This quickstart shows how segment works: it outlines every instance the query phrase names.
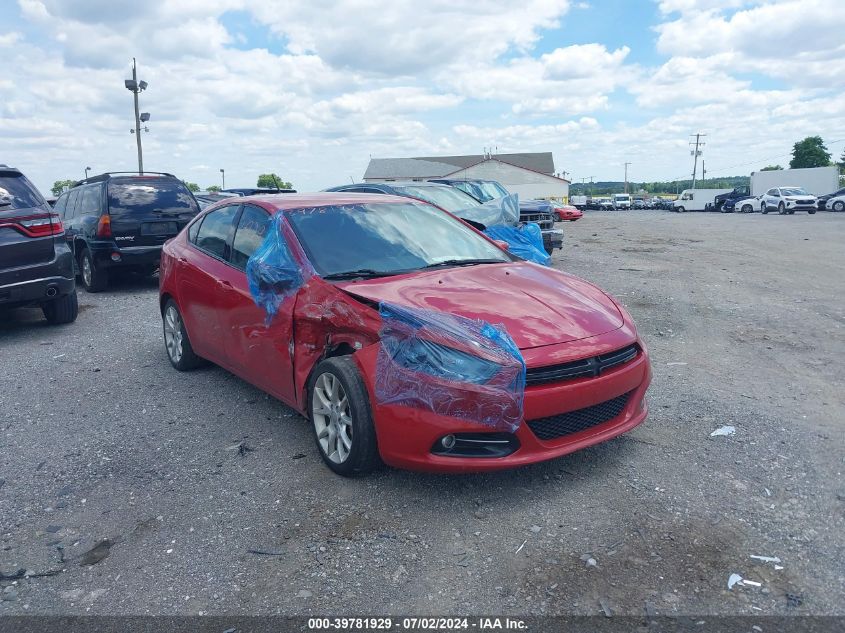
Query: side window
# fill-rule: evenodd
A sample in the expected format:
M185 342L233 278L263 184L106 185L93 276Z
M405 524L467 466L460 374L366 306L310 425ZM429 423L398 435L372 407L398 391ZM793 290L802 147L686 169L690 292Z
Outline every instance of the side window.
M270 225L270 217L268 213L257 207L250 205L245 205L238 224L233 242L231 258L231 263L240 270L245 270L248 259L262 243Z
M75 217L76 214L75 211L79 197L80 191L78 188L70 191L67 195L67 205L65 211L64 218L69 219Z
M229 258L229 243L234 221L239 205L231 205L213 211L205 216L198 230L195 243L197 247L212 255L225 260Z
M203 218L199 219L191 224L188 230L188 240L196 245L197 236L200 226L202 223Z
M62 194L58 199L52 210L61 218L63 218L68 198L68 194Z
M77 210L77 215L100 215L100 185L91 185L83 188L81 192Z
M771 196L775 196L777 195L777 191L775 189L771 189L767 191L765 195Z

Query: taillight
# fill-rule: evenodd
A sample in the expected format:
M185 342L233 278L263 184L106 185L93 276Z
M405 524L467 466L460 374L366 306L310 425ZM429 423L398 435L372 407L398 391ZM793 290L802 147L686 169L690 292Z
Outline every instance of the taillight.
M25 216L0 219L0 227L9 227L17 230L27 236L35 238L61 234L64 230L60 217L56 214L35 214Z
M96 236L99 238L111 238L112 234L110 220L110 216L108 214L100 216L97 227Z

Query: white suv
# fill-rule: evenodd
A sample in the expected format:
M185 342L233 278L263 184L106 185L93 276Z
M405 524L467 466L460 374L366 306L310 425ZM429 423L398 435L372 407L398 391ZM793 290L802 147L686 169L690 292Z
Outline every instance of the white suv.
M796 210L805 210L810 214L814 214L817 209L817 201L816 197L809 194L803 189L799 187L777 187L768 190L762 197L761 212L765 214L772 210L777 210L779 214L794 214Z

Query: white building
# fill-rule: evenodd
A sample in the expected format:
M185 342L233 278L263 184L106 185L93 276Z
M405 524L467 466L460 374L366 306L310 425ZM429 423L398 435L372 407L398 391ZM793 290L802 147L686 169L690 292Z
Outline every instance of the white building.
M371 159L364 177L365 182L421 181L436 178L496 180L511 192L518 193L521 199L551 198L566 201L569 196L569 181L556 175L551 151L536 153L491 154L455 156Z

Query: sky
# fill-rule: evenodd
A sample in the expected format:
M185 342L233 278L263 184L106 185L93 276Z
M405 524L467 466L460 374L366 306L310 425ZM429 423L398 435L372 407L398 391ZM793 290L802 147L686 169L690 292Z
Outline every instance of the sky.
M255 186L257 174L273 171L303 192L361 179L370 158L532 151L553 151L556 169L571 179L622 180L626 161L630 180L648 181L691 177L690 134L705 133L703 155L708 176L744 175L774 162L787 166L793 144L808 135L821 135L837 160L845 148L845 5L842 0L521 0L319 0L278 2L270 0L0 0L0 162L20 167L45 194L55 180L81 178L87 166L95 173L137 169L132 95L124 86L134 56L148 89L140 94L141 110L150 113L149 132L142 132L145 169L169 172L203 187L220 183L223 168L227 186Z

